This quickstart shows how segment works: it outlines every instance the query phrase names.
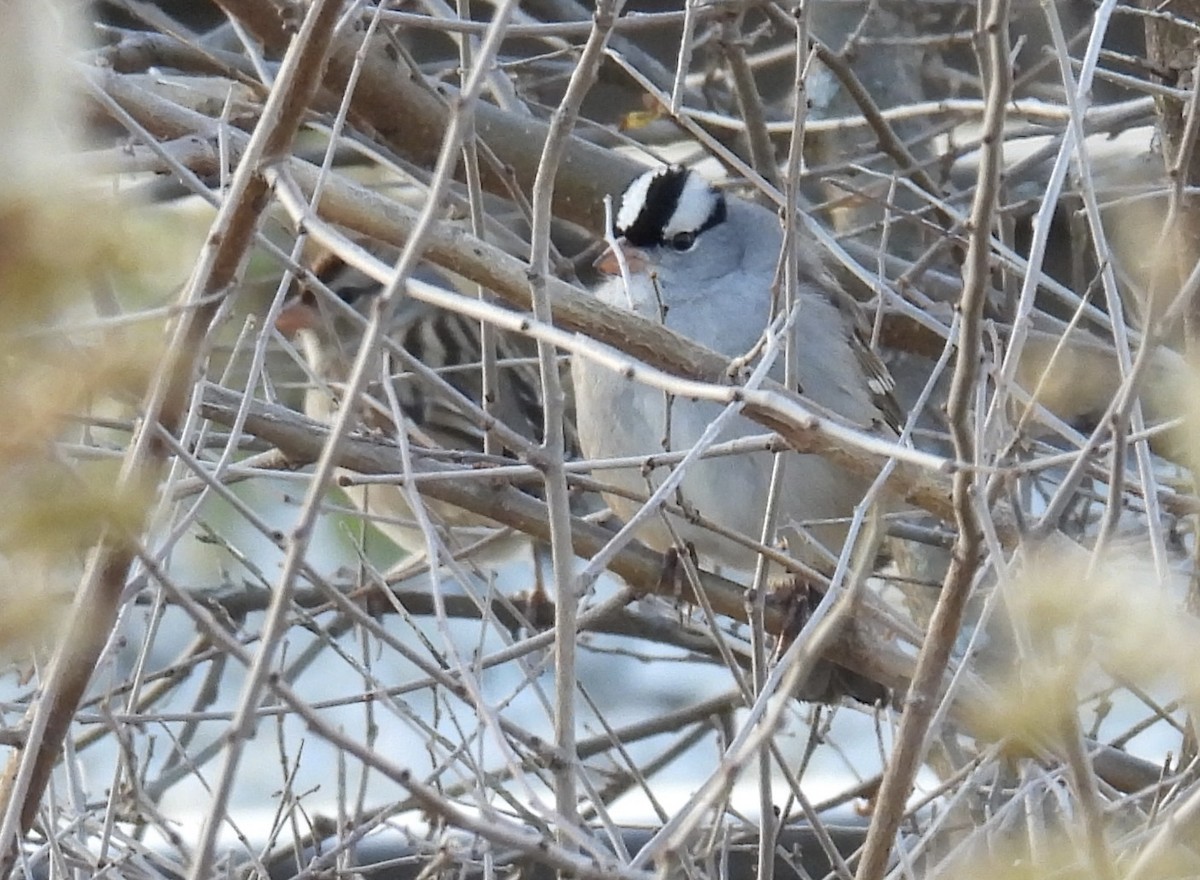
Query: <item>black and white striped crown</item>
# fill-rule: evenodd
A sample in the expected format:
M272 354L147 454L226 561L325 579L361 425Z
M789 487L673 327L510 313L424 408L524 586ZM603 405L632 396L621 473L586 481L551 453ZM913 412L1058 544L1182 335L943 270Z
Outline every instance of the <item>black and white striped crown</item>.
M631 182L622 195L620 208L615 219L615 232L633 245L644 248L668 246L678 250L688 250L700 234L724 221L726 216L725 197L699 174L682 166L663 166L646 172Z

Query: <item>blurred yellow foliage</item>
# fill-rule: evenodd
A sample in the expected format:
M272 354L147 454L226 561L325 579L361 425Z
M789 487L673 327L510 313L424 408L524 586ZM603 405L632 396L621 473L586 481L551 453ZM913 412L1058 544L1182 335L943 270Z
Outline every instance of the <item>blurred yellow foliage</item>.
M118 461L94 461L79 463L69 468L46 462L25 469L9 468L0 491L0 506L6 513L0 521L0 551L13 556L33 551L66 558L89 547L106 531L115 535L138 534L148 505L153 499L153 487L128 480L123 488L117 481Z
M1165 453L1173 460L1188 467L1195 474L1200 463L1200 400L1196 392L1200 378L1200 364L1196 360L1196 355L1192 354L1185 361L1185 366L1167 381L1158 383L1159 395L1167 401L1173 416L1182 420L1182 429L1170 432L1168 436L1169 447Z
M1014 560L1013 576L1003 595L1016 634L1010 662L993 666L993 699L976 709L977 720L998 739L1006 738L1021 748L1056 748L1058 736L1077 711L1080 699L1120 681L1151 688L1167 679L1182 680L1189 694L1200 695L1200 632L1195 621L1181 607L1182 591L1160 581L1151 562L1136 548L1115 548L1096 561L1085 549L1060 536L1037 548L1028 548Z
M161 272L160 248L144 236L127 234L131 226L118 198L86 178L78 159L83 142L73 66L79 45L71 6L47 4L6 4L0 14L0 55L10 76L0 78L0 159L6 172L0 179L0 397L0 525L0 601L5 611L0 622L0 654L12 658L50 637L54 622L62 619L86 551L101 536L140 535L155 489L135 477L118 482L121 448L163 351L163 319L123 324L113 320L113 305L144 291L143 271ZM103 429L89 422L101 414L119 427ZM91 296L101 290L107 305L97 308Z
M1065 818L1060 821L1054 805L1045 801L1037 814L1023 816L1026 827L1004 836L999 840L979 841L951 859L930 876L939 880L966 878L973 880L1083 880L1122 875L1125 859L1132 856L1130 850L1113 847L1114 869L1112 873L1099 873L1081 842L1087 839L1083 829L1071 826ZM1179 845L1140 876L1148 878L1195 876L1200 869L1200 859L1192 849Z

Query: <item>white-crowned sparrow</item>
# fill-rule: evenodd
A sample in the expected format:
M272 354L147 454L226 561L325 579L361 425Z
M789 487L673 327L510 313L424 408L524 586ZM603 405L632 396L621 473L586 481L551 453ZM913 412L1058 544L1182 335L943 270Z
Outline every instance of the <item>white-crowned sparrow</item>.
M642 173L624 191L614 226L629 269L629 284L616 275L597 288L596 296L607 304L638 313L729 357L742 356L754 350L776 310L772 291L783 239L780 221L772 211L722 194L695 171L670 165ZM818 257L805 248L799 251L798 384L803 395L859 425L897 431L899 416L887 370L865 343L858 308L830 277ZM588 460L662 454L666 437L672 451L688 451L724 407L714 402L675 398L588 360L577 359L572 368L581 449ZM713 522L756 540L760 538L774 459L769 451L693 460L675 500ZM835 556L846 533L846 522L867 484L817 455L787 453L777 523L779 537L800 528ZM731 571L750 572L756 559L751 549L673 516L673 527L704 557ZM632 492L646 494L647 476L633 468L603 471L605 481ZM638 534L643 541L662 550L671 545L670 532L657 515ZM719 435L718 442L764 433L764 428L739 415ZM789 541L789 550L806 561L824 565L823 554L803 539ZM615 513L627 520L639 505L615 494L608 499ZM609 253L597 263L603 272L616 272L615 255ZM771 370L772 379L783 380L782 357ZM661 469L649 478L655 487L665 478Z
M377 380L358 403L361 427L392 437L401 424L413 445L425 452L483 454L485 431L456 394L478 407L484 396L480 325L459 315L408 298L399 305L387 331L390 343L384 357L384 372L390 391ZM307 416L326 422L342 403L341 390L359 347L364 321L338 312L318 291L299 284L277 320L277 327L301 348L309 374L303 403ZM498 378L489 413L532 444L541 440L542 408L535 345L526 338L497 331L495 346ZM402 550L412 553L426 549L425 539L401 490L393 484L370 483L349 485L345 491L354 505ZM379 284L331 255L314 260L313 271L323 285L365 317ZM451 551L458 551L498 534L498 525L458 508L433 502L425 506ZM492 544L471 558L477 562L495 563L511 556L525 541L519 533ZM407 369L400 351L434 371L446 384L442 386ZM423 271L422 280L446 283L430 269ZM568 437L568 447L574 449L574 435ZM388 401L391 393L399 409ZM519 451L500 448L501 454Z

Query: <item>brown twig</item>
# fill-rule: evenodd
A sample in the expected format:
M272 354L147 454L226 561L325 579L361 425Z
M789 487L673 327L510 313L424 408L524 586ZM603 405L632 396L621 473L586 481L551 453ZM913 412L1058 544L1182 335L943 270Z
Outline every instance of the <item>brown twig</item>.
M727 10L720 24L720 48L728 65L732 86L742 118L750 149L751 163L757 172L777 188L781 188L774 149L766 128L766 114L756 80L747 60L741 30L743 14L731 10Z
M423 167L432 167L442 141L449 103L455 99L453 91L437 92L382 38L374 38L364 46L360 35L351 29L334 37L323 88L340 96L357 75L352 101L352 119L375 132L380 139L402 157ZM639 170L635 162L579 139L569 140L554 193L554 215L598 230L603 226L602 199L605 194L619 191ZM526 191L536 179L540 153L530 145L544 143L548 133L546 124L529 116L519 117L483 102L474 110L475 133ZM261 4L247 0L223 0L221 6L263 41L271 40L279 24L261 13ZM505 196L510 182L506 176L485 169L481 181L487 190Z
M817 57L834 75L851 96L876 136L879 148L897 163L900 173L909 176L936 201L942 197L941 189L894 131L871 95L844 58L819 40L814 40L814 47Z
M924 646L919 655L896 740L876 801L866 843L856 875L857 880L882 880L908 797L925 751L927 735L954 642L958 636L982 548L982 535L976 496L976 476L966 469L952 476L952 498L958 535ZM962 462L975 462L977 453L971 421L982 346L982 316L988 288L992 230L998 199L1003 157L1002 147L1005 110L1011 93L1012 75L1009 57L1008 0L992 0L980 14L981 37L987 62L988 101L979 181L972 207L960 313L957 357L947 404L947 416L956 456Z
M570 535L570 501L564 466L567 457L564 439L566 398L559 368L558 353L553 345L539 340L538 351L542 387L545 430L541 466L544 471L553 570L557 593L554 654L556 674L554 725L556 744L563 755L575 755L577 675L576 671L577 619L580 586L573 574L574 558ZM533 312L538 320L549 321L553 318L550 298L544 282L550 275L550 231L555 180L584 98L594 82L623 0L603 0L597 4L592 29L561 102L552 116L532 191L533 229L529 275ZM579 822L576 779L578 770L573 761L564 761L554 772L556 809L566 824ZM557 831L559 843L568 845L564 828Z

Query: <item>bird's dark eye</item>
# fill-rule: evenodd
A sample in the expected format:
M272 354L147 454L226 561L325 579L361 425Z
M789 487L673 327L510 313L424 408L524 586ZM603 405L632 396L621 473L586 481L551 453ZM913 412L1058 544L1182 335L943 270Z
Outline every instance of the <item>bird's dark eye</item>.
M672 236L669 241L669 245L675 250L681 252L689 250L694 246L696 239L696 234L693 232L680 232Z
M360 284L356 285L347 283L334 288L339 297L348 305L357 307L361 303L365 303L370 301L369 297L373 296L381 291L381 286L376 284Z

